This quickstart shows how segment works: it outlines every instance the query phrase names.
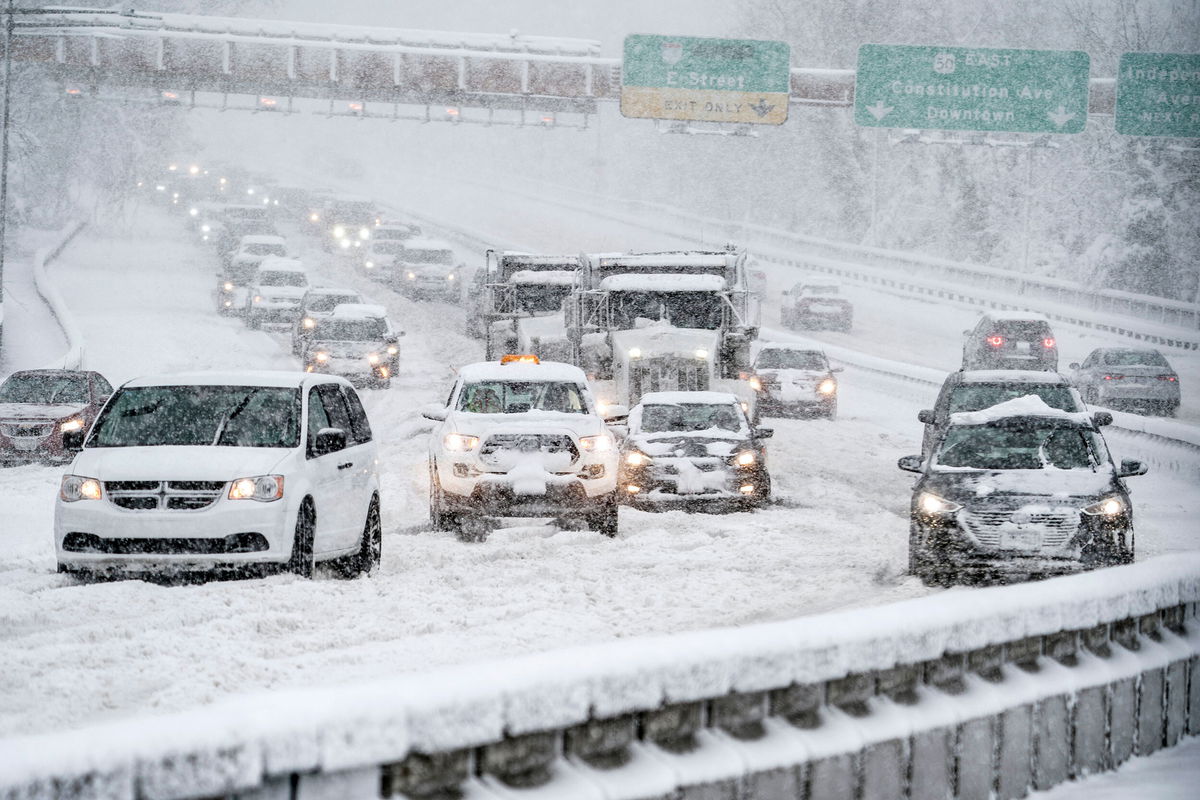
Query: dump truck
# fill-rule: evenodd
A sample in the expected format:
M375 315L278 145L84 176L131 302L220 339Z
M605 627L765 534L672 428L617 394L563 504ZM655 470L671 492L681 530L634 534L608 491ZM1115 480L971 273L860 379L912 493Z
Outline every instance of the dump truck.
M493 360L505 353L519 352L533 354L548 360L565 360L571 351L563 322L563 303L570 296L584 259L582 255L550 255L488 250L484 268L476 274L471 291L472 304L467 321L468 333L485 340L486 359Z

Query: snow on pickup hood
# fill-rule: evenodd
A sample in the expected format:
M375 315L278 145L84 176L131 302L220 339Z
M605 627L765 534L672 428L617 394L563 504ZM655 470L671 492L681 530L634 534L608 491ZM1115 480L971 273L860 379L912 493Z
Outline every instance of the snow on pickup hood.
M604 431L604 425L600 418L594 415L535 410L521 413L505 414L488 414L459 411L452 412L451 427L446 428L462 434L477 436L483 439L494 433L545 433L549 434L566 433L576 437L596 435Z
M702 349L708 351L708 359L711 363L719 347L718 332L709 330L676 328L666 324L655 323L644 327L630 330L616 331L612 335L616 357L623 356L636 346L641 352L641 358L660 356L676 356L690 358L695 358L696 351Z
M87 447L77 455L70 469L72 473L105 481L114 480L190 480L229 481L237 478L271 474L278 470L282 461L295 452L291 449L211 446L152 446L148 447Z
M9 403L0 405L0 420L57 420L80 413L85 408L85 404L48 404L26 403Z

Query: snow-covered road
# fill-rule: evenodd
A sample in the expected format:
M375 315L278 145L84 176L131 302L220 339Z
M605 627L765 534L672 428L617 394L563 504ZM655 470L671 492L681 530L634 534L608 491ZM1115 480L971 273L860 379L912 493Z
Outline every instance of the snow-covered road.
M462 310L447 305L414 303L354 273L287 230L320 282L355 285L386 306L405 331L402 374L389 391L364 394L382 448L385 534L383 566L372 579L347 582L323 575L313 583L284 577L171 588L133 581L82 586L55 573L49 523L60 470L29 465L0 473L0 516L6 555L0 571L0 736L79 726L102 718L177 709L260 689L348 683L399 672L585 642L790 617L838 608L878 604L931 591L905 574L909 478L895 468L896 458L920 448L916 411L930 403L932 393L921 386L851 369L844 373L838 421L772 420L771 464L779 504L758 513L720 516L622 511L622 534L616 541L541 525L504 528L482 545L467 545L427 528L422 404L442 398L455 366L481 357L481 344L462 336ZM133 228L89 233L51 269L89 341L88 364L116 381L148 371L218 368L278 368L296 364L281 334L250 330L213 312L216 256L190 241L180 220L151 207L139 215ZM975 313L864 291L855 293L859 324L853 335L828 334L829 341L898 360L950 369L956 356L956 334ZM1194 524L1200 503L1192 474L1164 472L1138 479L1139 547L1143 555L1200 547ZM589 244L568 249L668 246L547 206L534 215L504 213L510 239L561 250L573 230ZM471 227L487 229L501 205L480 200Z

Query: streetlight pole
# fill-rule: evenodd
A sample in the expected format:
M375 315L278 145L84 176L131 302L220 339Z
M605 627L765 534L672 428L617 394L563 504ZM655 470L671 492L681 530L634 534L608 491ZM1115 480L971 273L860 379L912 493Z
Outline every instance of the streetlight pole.
M6 10L4 44L4 80L2 130L0 130L0 324L2 324L3 282L6 247L7 200L8 186L10 108L11 88L11 47L15 23L14 16L14 0L8 0Z

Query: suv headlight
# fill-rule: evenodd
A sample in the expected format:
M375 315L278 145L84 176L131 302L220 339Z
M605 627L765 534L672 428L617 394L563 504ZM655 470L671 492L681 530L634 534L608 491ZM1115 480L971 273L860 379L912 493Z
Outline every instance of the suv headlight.
M263 476L240 478L232 481L228 494L229 500L253 500L261 502L271 502L283 497L284 477L280 475Z
M454 433L449 433L444 438L443 445L446 450L454 452L468 452L473 450L479 445L479 437Z
M380 360L380 356L376 353L370 353L367 357L368 363L372 365L377 365Z
M84 425L83 419L79 418L72 418L62 422L59 427L59 433L65 433L75 431L82 429Z
M827 378L819 384L817 391L821 394L828 395L835 393L837 389L837 384L835 380L831 378Z
M60 488L60 499L66 502L74 502L82 500L98 500L102 497L101 484L97 479L74 475L64 475Z
M335 238L343 238L346 234L346 228L342 225L336 225L333 229L332 233Z
M601 434L601 435L582 437L578 440L581 449L586 452L607 452L613 449L614 442L611 436L607 434Z
M745 467L753 465L757 460L757 456L755 452L751 450L744 450L739 452L734 456L733 460L736 465L739 466Z
M961 504L955 503L929 492L922 492L918 500L918 506L922 512L929 514L953 514L962 508Z
M396 355L399 353L399 349L397 345L389 345L386 351L388 355Z
M1082 513L1091 516L1114 517L1121 514L1125 511L1125 504L1119 496L1110 496L1099 501L1082 509Z
M763 383L759 376L751 376L748 381L750 387L755 391L761 391L763 388Z

